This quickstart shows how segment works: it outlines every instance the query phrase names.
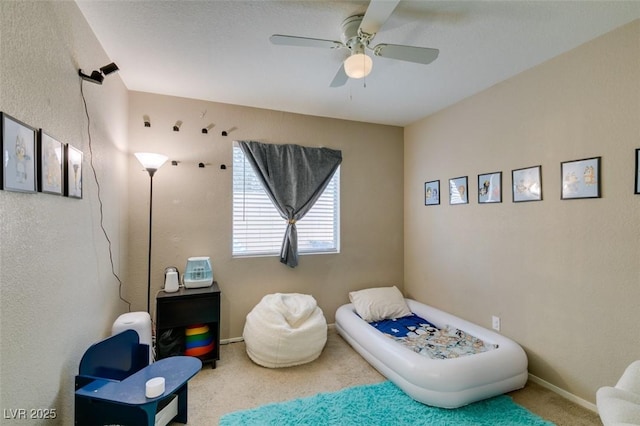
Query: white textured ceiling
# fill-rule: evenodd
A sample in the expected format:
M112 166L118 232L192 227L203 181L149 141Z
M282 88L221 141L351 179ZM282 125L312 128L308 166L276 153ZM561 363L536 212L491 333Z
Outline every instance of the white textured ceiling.
M365 13L369 1L139 1L77 0L78 5L110 58L120 66L120 76L129 90L148 92L313 115L402 126L407 125L633 20L640 18L640 1L402 1L371 44L388 43L437 48L440 52L439 58L428 66L375 57L372 74L364 80L351 80L341 88L329 88L330 83L348 51L271 45L268 38L275 33L340 41L342 21L350 16ZM82 64L83 69L92 70L106 64Z

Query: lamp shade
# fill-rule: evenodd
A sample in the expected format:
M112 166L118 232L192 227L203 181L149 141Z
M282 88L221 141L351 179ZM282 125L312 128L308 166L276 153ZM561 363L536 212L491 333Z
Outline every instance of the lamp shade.
M357 53L348 57L344 62L344 69L346 74L351 78L359 79L368 76L372 69L372 59L364 53Z
M152 169L156 170L160 168L168 159L168 157L164 155L155 153L134 153L135 156L145 169Z

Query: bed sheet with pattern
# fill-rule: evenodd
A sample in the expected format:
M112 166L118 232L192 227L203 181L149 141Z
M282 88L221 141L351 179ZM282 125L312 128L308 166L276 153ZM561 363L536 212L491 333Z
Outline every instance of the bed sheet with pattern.
M390 319L368 323L388 337L407 347L415 352L433 359L443 359L456 358L488 351L497 348L499 345L487 344L480 339L454 327L449 325L439 329L427 320L412 313L411 315L394 319Z

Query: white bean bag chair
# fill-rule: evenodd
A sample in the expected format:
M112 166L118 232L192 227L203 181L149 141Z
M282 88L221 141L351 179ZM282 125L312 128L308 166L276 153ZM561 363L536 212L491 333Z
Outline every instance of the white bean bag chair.
M327 323L322 311L317 305L316 300L310 295L293 293L287 294L278 293L266 295L247 316L243 334L247 353L251 360L257 364L270 368L289 367L310 362L319 357L326 343L327 337Z
M599 388L596 394L596 400L598 412L602 421L605 426L623 426L640 425L640 359L629 365L614 387L607 386Z

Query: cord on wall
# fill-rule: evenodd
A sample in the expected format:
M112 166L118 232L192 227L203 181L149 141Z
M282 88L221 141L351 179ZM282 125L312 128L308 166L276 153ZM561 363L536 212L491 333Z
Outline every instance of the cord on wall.
M128 311L131 312L131 303L122 296L122 291L123 283L122 281L115 271L112 249L112 244L104 225L103 203L101 197L101 188L98 179L96 170L93 161L93 151L90 127L90 117L88 111L86 99L83 90L83 78L80 81L80 89L87 121L88 144L90 155L90 165L97 188L97 196L99 204L100 220L100 226L107 241L112 274L116 278L119 283L119 298L128 305Z

